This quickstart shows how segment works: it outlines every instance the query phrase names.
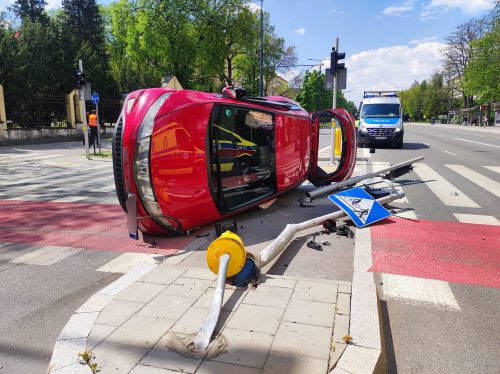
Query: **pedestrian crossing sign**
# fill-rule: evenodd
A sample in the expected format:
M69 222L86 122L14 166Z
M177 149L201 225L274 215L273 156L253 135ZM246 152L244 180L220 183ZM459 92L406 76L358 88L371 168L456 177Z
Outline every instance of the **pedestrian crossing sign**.
M345 212L351 219L357 227L364 227L383 219L391 216L391 213L386 209L364 190L360 187L355 188L336 193L328 196L328 198Z

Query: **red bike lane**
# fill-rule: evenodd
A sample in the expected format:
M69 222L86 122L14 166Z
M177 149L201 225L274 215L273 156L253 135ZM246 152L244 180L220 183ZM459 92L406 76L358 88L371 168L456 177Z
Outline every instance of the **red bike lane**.
M129 252L152 253L164 255L173 254L184 247L193 240L194 236L190 237L185 235L173 238L146 238L139 240L133 240L128 237L125 214L119 205L87 203L69 203L11 200L0 200L0 241L5 242L47 246L58 246L121 252Z
M484 225L450 222L422 220L415 221L398 218L390 218L371 227L373 265L370 271L374 272L401 275L466 284L500 288L500 226Z

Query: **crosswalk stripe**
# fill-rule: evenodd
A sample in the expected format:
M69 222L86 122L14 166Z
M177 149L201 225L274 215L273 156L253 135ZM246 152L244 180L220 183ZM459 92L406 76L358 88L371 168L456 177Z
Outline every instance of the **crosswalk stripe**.
M394 215L398 217L416 220L418 220L418 218L414 210L412 209L394 209Z
M27 161L31 162L35 162L39 160L43 160L51 158L59 157L63 157L63 155L57 154L52 154L54 155L37 156L31 155L27 155L25 161L24 159L18 160L20 159L12 160L8 159L10 158L0 160L0 165L7 164L13 162L17 163L22 162L27 162Z
M61 198L52 200L50 201L54 202L75 202L83 200L89 197L87 196L69 196Z
M444 281L412 277L407 276L381 273L382 283L376 286L379 290L380 298L383 300L394 298L429 304L438 307L442 307L457 310L461 310L448 283Z
M46 174L22 179L19 179L19 174L12 174L10 180L3 179L5 175L2 176L2 180L0 182L0 186L7 185L12 186L23 185L30 182L43 180L52 177L55 173L51 172ZM90 168L86 165L79 165L79 170L85 172L89 172L96 171L102 169L111 169L111 165L107 165L91 166ZM57 174L57 179L59 179L67 177L71 177L75 175L74 171L65 171L67 172Z
M112 192L116 190L116 187L114 183L113 184L109 184L109 185L90 190L89 192Z
M96 271L104 272L121 273L127 273L131 269L136 266L142 264L154 264L157 262L154 258L159 256L154 254L139 253L135 253L129 252L123 254L119 256L97 269Z
M421 180L423 181L442 203L448 206L475 208L480 208L480 206L468 197L452 184L450 183L426 164L418 163L414 165L414 170Z
M19 264L26 264L44 266L52 265L61 261L64 259L81 251L83 249L75 248L64 247L54 246L44 246L39 249L16 258L13 259L9 262Z
M449 168L480 187L499 197L500 197L500 183L493 180L462 165L455 165L445 164L445 166Z
M483 167L495 172L500 174L500 166L483 166Z
M453 214L458 221L462 223L470 223L475 224L492 225L496 226L500 225L500 221L495 217L493 216L483 215L463 214L457 213L453 213Z

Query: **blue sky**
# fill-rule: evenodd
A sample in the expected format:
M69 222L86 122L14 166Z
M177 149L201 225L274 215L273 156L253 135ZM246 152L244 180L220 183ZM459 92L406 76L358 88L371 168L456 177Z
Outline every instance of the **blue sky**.
M263 9L270 14L271 24L275 26L277 34L285 38L287 45L295 45L300 64L310 64L309 58L324 60L324 64L329 67L329 54L337 36L340 40L340 51L346 53L346 65L348 69L346 96L356 102L361 98L363 90L408 88L413 81L427 79L441 64L440 49L444 47L444 38L452 32L460 24L474 17L480 17L493 8L495 0L350 0L263 0ZM50 8L60 7L61 0L47 0ZM0 11L5 9L13 0L0 0ZM96 0L102 4L108 4L110 0ZM260 0L253 0L254 6L260 6ZM296 68L295 73L308 67Z

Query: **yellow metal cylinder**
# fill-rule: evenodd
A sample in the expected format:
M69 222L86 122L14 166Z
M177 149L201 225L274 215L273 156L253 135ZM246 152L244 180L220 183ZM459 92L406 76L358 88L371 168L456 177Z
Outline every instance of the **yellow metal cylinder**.
M341 155L342 137L342 133L341 128L337 127L335 129L335 156L339 156Z
M226 276L229 277L233 276L240 272L245 263L246 257L246 252L242 241L240 237L232 232L226 231L218 238L213 241L207 249L206 258L208 266L213 273L218 274L219 258L224 254L230 254L230 259L227 270Z

